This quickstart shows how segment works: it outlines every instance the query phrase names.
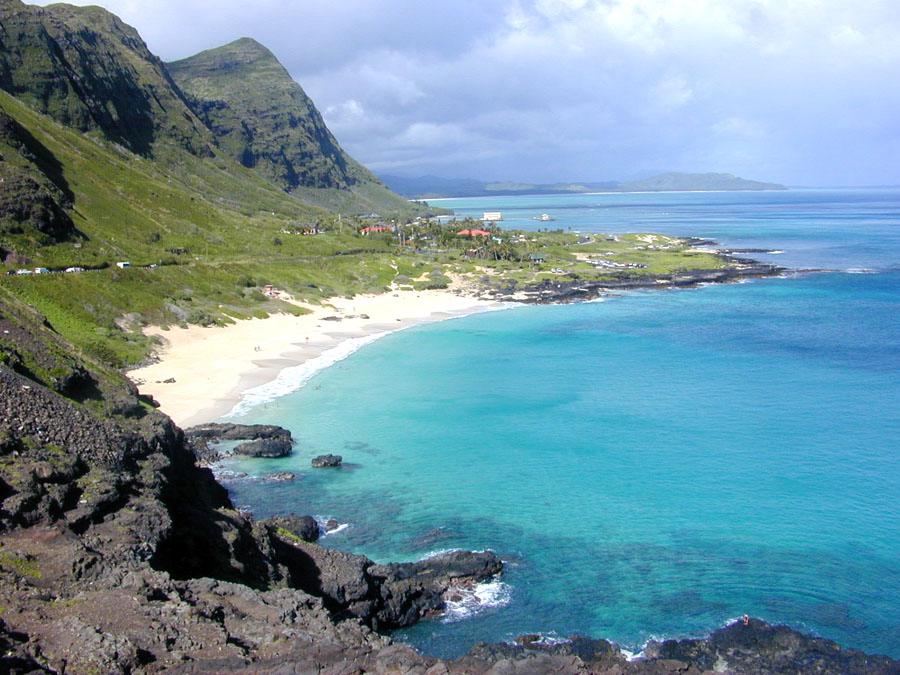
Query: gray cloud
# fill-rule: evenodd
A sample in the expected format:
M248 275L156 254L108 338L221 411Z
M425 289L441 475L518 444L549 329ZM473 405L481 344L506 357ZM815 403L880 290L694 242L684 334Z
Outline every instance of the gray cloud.
M171 60L248 34L269 46L314 99L341 142L364 163L383 172L548 181L624 177L649 170L714 170L798 184L848 184L900 182L900 40L900 4L892 0L689 0L462 0L437 4L410 0L258 0L252 4L241 0L99 0L136 27L160 56Z

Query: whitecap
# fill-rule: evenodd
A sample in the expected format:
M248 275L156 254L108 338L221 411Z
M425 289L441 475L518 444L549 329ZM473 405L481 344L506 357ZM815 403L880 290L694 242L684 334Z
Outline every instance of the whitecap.
M322 536L328 536L336 534L345 530L349 527L349 523L340 523L337 527L331 530L326 530Z
M336 534L349 528L350 524L348 523L339 523L335 528L328 530L327 525L328 521L334 520L334 518L318 516L314 516L319 528L320 537L324 537Z
M509 604L511 600L511 587L498 579L498 577L490 580L476 584L471 587L459 587L451 589L446 593L453 599L445 599L445 612L441 620L445 623L453 623L468 619L489 608L503 607Z

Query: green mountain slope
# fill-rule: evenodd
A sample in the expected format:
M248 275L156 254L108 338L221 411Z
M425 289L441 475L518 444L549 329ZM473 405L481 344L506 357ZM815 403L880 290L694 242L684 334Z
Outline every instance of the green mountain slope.
M219 146L232 158L288 191L308 200L338 209L348 204L347 192L374 209L409 208L383 186L375 176L345 153L327 127L314 104L269 50L252 39L244 38L229 44L168 65L169 70L177 83L189 98L191 105L215 135ZM328 190L325 194L310 190Z
M84 131L99 131L108 138L142 155L150 155L154 144L161 140L171 141L195 154L210 154L214 137L188 106L160 60L151 53L136 30L100 7L77 7L60 4L44 8L26 5L18 0L0 0L0 87L40 111L68 126Z
M299 309L264 297L258 287L270 282L312 301L337 294L382 290L395 273L388 263L392 249L388 241L360 237L333 214L305 204L228 159L199 158L183 150L173 150L167 163L145 159L109 141L81 133L37 112L4 92L0 92L0 121L14 131L0 138L0 204L8 191L6 176L18 171L41 187L45 183L70 204L70 235L54 239L37 226L0 213L0 251L7 273L25 267L87 267L84 273L0 277L0 293L9 292L41 311L56 329L80 347L113 364L132 363L146 356L148 341L138 331L121 329L121 317L134 314L152 323L206 323ZM307 224L317 224L330 232L314 238L283 233ZM36 153L34 163L15 145L17 137L25 138ZM129 260L133 269L119 270L112 263Z

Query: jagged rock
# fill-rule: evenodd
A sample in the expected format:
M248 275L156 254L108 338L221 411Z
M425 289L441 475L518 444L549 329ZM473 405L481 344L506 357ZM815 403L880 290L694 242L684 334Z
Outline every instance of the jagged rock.
M341 466L343 459L341 455L328 454L322 455L316 457L311 460L311 466L314 468L333 468Z
M259 439L238 445L234 448L234 452L237 454L261 458L276 458L290 456L292 449L292 444L291 440L284 438L259 438Z
M278 443L269 446L244 444L234 450L239 454L263 457L280 457L290 455L292 440L290 430L274 425L248 425L229 423L209 423L188 428L184 432L193 449L195 456L203 462L209 463L221 460L221 452L209 446L211 442L238 440L248 441L263 440L275 441Z
M269 439L278 438L291 438L290 430L274 425L249 425L230 423L209 423L190 427L184 431L187 438L194 439L201 439L217 441Z
M753 618L746 621L737 621L712 633L708 638L700 640L672 640L648 643L644 653L648 658L656 660L677 660L704 670L726 669L742 673L801 672L830 673L900 673L900 664L884 657L874 657L855 650L845 649L833 641L806 636L785 626L773 626Z
M318 523L312 516L300 516L289 515L285 516L278 516L263 522L286 531L307 542L313 542L317 541L320 535L320 531Z
M458 584L471 584L491 578L502 571L502 561L492 552L469 552L459 551L442 554L419 562L379 565L364 557L300 542L290 542L290 549L282 552L291 571L291 581L311 594L323 597L332 611L356 617L382 630L412 625L421 619L439 613L445 606L445 593Z

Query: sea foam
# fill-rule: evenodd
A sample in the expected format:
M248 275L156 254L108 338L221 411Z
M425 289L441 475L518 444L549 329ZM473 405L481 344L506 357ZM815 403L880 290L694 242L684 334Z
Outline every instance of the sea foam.
M361 348L394 331L385 331L342 341L334 347L309 360L295 366L290 366L281 370L273 381L244 391L241 399L225 417L232 417L240 416L253 408L294 392L301 388L317 373L347 358Z
M419 325L419 321L392 329L341 341L334 347L324 351L319 355L300 364L282 369L273 381L242 391L240 400L223 419L238 417L247 413L252 409L292 393L300 389L319 372L349 357L363 347L385 336ZM502 310L520 306L519 303L506 302L490 307L481 308L471 313L483 313ZM470 313L447 316L443 320L462 318Z
M510 603L512 594L511 587L495 578L490 580L476 584L470 588L464 587L453 589L454 600L446 600L445 605L446 609L441 621L445 623L453 623L471 618L485 609L504 607Z

